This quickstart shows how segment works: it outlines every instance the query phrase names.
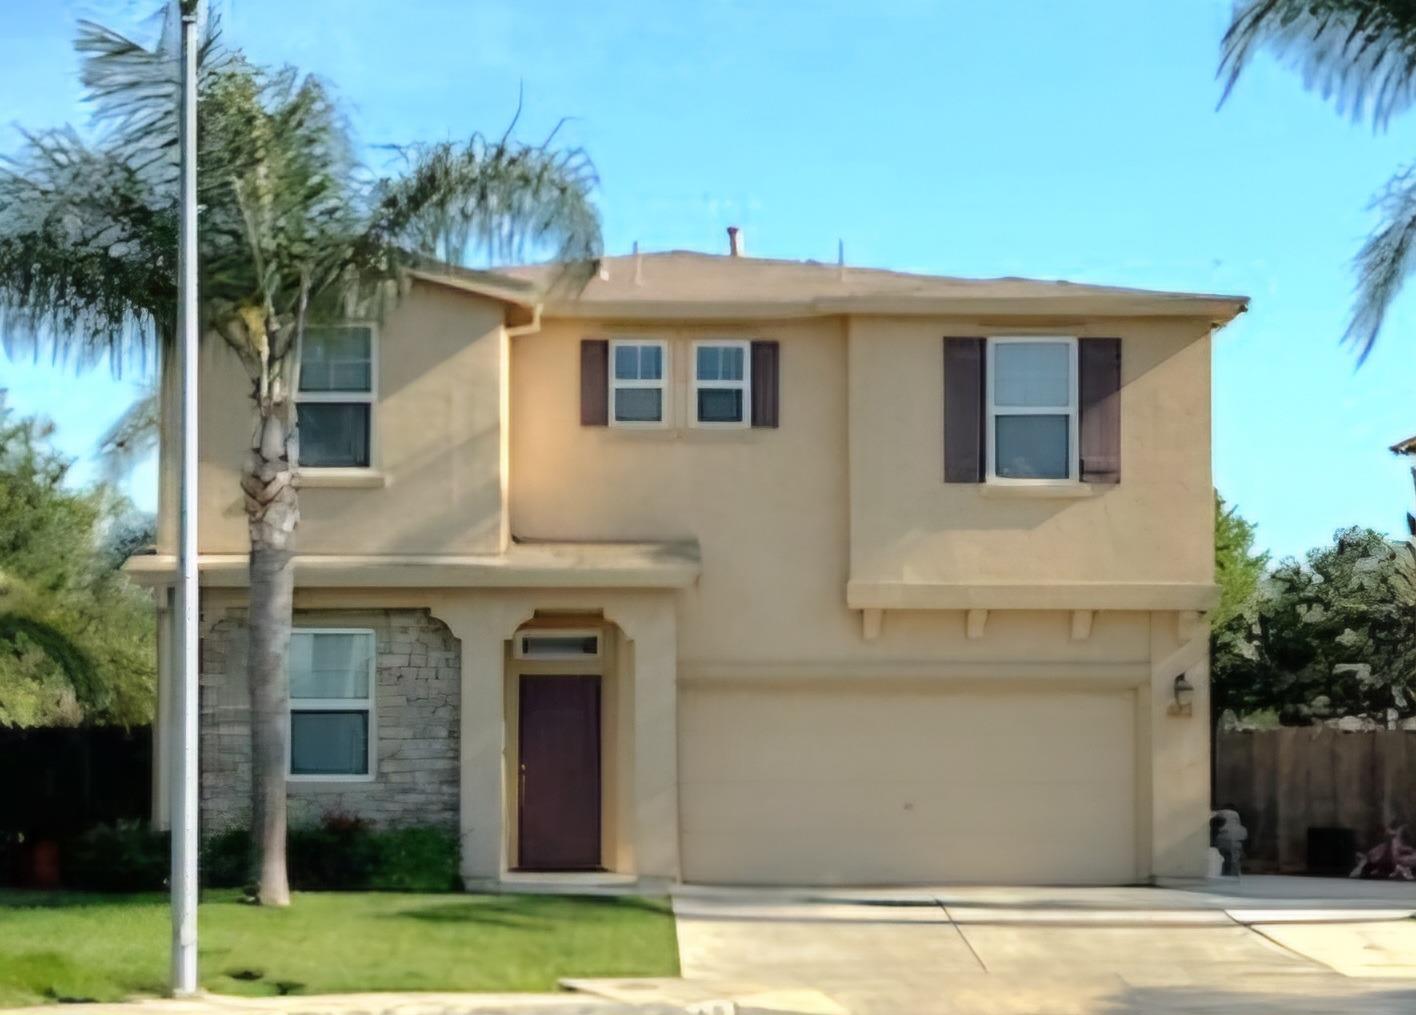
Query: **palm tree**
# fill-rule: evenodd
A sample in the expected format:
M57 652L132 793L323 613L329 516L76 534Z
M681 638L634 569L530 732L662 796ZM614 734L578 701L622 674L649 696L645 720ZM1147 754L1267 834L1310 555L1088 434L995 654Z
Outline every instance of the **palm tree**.
M600 249L599 217L589 197L598 180L582 149L524 144L504 136L404 149L399 172L379 178L358 165L349 130L328 90L315 78L258 66L222 44L214 25L205 34L199 57L198 190L203 209L199 242L201 330L229 348L247 369L254 430L240 476L250 536L249 633L254 769L252 833L260 856L258 897L263 904L289 904L285 864L286 655L291 627L294 539L299 520L295 406L301 343L307 324L379 307L402 291L405 270L433 256L452 261L544 254L589 274ZM84 83L95 112L95 140L67 127L25 134L23 147L0 171L0 325L11 348L47 352L81 368L104 358L118 365L163 356L175 336L178 193L176 16L168 9L161 40L150 48L96 24L82 22L77 41Z
M1257 52L1269 50L1301 71L1305 86L1317 90L1353 119L1368 119L1377 131L1416 101L1416 4L1410 0L1240 0L1221 44L1220 70L1226 99ZM1366 357L1378 338L1387 312L1414 266L1412 245L1416 245L1416 168L1402 168L1372 202L1382 221L1355 258L1358 280L1356 302L1344 340L1355 346L1361 359Z

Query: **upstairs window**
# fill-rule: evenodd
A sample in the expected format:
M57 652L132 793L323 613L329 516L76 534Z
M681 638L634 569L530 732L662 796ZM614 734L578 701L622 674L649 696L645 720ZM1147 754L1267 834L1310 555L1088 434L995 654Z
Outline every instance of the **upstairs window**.
M371 325L311 326L305 332L301 359L299 388L296 399L300 442L300 465L304 468L368 468L372 461L372 414L375 397L375 340L372 326Z
M290 775L297 779L373 779L374 770L375 635L367 629L304 629L292 631L288 657L289 691Z
M1077 341L1073 338L1027 338L993 338L988 341L987 394L987 478L991 481L1070 481L1078 477L1078 398Z
M715 341L695 342L694 347L693 407L695 425L713 427L744 427L750 425L749 408L751 404L750 343L746 341Z
M665 342L615 340L610 345L610 390L611 422L617 426L662 426L666 420L667 347Z

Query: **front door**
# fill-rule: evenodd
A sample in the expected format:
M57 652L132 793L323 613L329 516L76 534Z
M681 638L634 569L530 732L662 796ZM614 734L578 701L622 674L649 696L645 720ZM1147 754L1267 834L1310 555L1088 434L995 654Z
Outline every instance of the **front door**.
M599 676L522 676L519 683L519 868L527 870L581 870L601 868L600 681Z

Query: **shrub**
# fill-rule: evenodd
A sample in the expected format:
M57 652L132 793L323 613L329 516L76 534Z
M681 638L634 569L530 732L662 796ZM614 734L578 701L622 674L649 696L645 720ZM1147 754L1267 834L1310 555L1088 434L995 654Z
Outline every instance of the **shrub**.
M406 827L386 830L378 834L379 859L374 887L391 891L436 892L456 890L460 888L458 839L455 833L438 827Z
M208 887L221 888L245 888L251 883L252 866L251 862L252 850L250 834L246 828L227 828L204 842L201 853L200 872L203 884Z
M376 829L360 818L334 813L326 815L318 824L290 828L287 838L287 865L291 887L300 890L443 892L460 888L458 839L454 832L438 827L422 826ZM202 851L203 883L211 887L247 887L251 882L251 837L247 829L234 828L208 839Z
M71 888L99 891L140 891L164 888L169 872L169 836L137 821L120 821L113 825L100 825L68 841L63 847L61 866L63 881Z
M376 832L363 819L337 814L329 814L316 826L290 829L287 839L287 859L291 887L304 890L361 890L374 887L379 855Z

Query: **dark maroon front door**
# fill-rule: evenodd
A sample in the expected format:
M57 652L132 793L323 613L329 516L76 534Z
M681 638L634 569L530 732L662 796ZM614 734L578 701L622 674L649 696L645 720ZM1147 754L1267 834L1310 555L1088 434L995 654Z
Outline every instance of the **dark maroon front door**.
M520 681L519 750L519 868L529 870L575 870L601 868L600 680L599 676L521 676Z

